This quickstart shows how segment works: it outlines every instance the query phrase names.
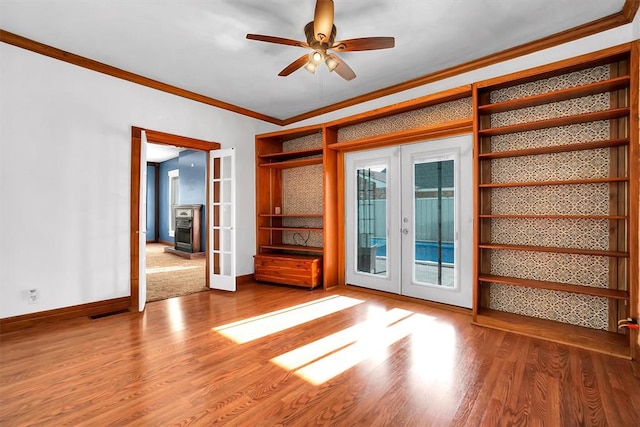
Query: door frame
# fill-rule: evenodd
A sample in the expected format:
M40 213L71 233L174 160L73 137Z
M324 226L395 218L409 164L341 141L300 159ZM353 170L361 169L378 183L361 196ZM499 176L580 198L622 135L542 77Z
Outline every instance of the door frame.
M209 162L209 152L220 148L221 144L214 142L191 138L133 126L131 130L131 153L130 210L130 303L129 310L138 312L139 303L139 269L140 265L139 240L139 226L140 204L139 200L140 196L141 152L141 132L145 131L148 143L173 146L201 151L205 151L207 156L207 167L206 176L210 177ZM205 269L206 279L206 286L209 287L209 265L208 261L209 251L209 245L206 245L206 265ZM206 229L206 238L208 242L209 230L208 218L204 218L204 225ZM209 206L209 183L207 178L206 187L206 205Z
M473 240L474 232L473 223L474 219L473 210L473 138L470 134L438 139L412 146L410 145L400 154L405 179L410 173L413 179L413 167L408 168L407 162L413 164L413 159L419 158L438 161L444 158L454 161L454 229L455 233L453 238L455 254L454 271L454 287L445 287L414 281L414 256L402 257L402 271L412 270L408 277L403 274L401 287L403 295L463 308L471 309L473 302ZM415 202L413 186L402 185L401 208L404 217L408 210L411 215L415 215L414 209L408 206ZM417 225L415 219L410 224L412 239L410 246L407 240L403 240L403 255L415 250L415 229ZM406 180L400 180L406 184Z
M390 135L382 141L378 136L370 137L360 140L358 146L348 145L332 147L337 153L335 169L338 180L337 187L337 213L338 261L337 270L339 287L351 287L346 282L345 272L346 264L345 255L346 251L345 230L344 178L345 154L348 152L365 150L390 146L399 146L416 142L423 142L462 135L473 135L472 120L457 121L453 126L442 129L437 127L431 128L424 128L418 131L413 131L408 135L403 132ZM434 305L440 305L440 303L425 301L423 302ZM395 297L417 300L416 298L400 296ZM466 313L468 309L459 309ZM379 291L365 290L374 293ZM474 237L476 224L474 222ZM476 205L474 198L474 210Z
M473 215L469 214L473 206L472 176L471 172L473 139L469 133L408 143L368 148L343 153L343 193L342 198L344 229L344 266L345 285L390 293L396 296L414 298L433 303L450 305L470 310L472 302L471 270L473 263L473 253L471 245L467 246L462 244L465 235L473 236ZM407 172L414 173L411 161L415 156L433 159L444 157L455 160L455 227L457 283L453 288L428 285L423 288L413 280L413 251L407 251L407 241L401 230L406 225L401 225L401 217L413 215L413 208L408 209L413 200L413 177L408 179ZM386 202L397 209L387 208L387 272L385 276L373 275L355 270L355 217L357 213L351 198L348 202L347 197L355 196L353 173L363 165L376 164L380 162L387 164L387 181ZM416 225L412 219L409 223L409 230L415 230Z
M344 218L345 246L345 266L350 268L345 268L345 283L352 281L351 285L398 295L402 295L401 288L401 281L402 275L400 257L396 259L388 256L386 270L384 275L374 274L358 270L356 258L354 251L358 236L358 227L356 217L359 213L357 198L351 199L347 202L346 196L357 194L357 181L352 174L362 167L366 168L373 164L385 163L387 172L385 204L386 216L385 230L387 250L387 254L399 254L401 249L401 238L399 230L401 217L399 208L393 208L394 204L399 207L401 199L400 192L393 192L389 190L396 185L400 190L400 146L392 146L345 153L345 167L343 173L345 177L344 186L345 197L343 201L345 212ZM353 282L359 278L362 279L364 284L357 285ZM391 230L397 226L397 231Z

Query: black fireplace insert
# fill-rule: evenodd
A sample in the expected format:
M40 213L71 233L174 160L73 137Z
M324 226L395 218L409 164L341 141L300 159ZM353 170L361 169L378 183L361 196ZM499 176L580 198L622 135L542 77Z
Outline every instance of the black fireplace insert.
M174 227L175 233L174 237L175 245L175 249L184 252L194 253L200 251L200 215L201 205L178 205L174 206L175 214L175 222Z

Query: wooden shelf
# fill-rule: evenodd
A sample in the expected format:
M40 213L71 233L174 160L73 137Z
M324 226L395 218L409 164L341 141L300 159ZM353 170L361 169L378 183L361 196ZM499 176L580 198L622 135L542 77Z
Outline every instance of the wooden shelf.
M629 339L626 335L562 323L550 320L539 319L521 315L482 308L474 318L473 324L515 333L536 338L542 338L554 342L594 351L627 359L631 359L631 352Z
M299 167L312 165L319 164L323 164L323 160L320 156L319 158L300 159L296 160L291 160L280 162L264 163L259 165L259 167L275 168L280 169Z
M483 160L487 159L504 158L548 154L566 152L613 147L627 145L629 144L629 138L625 139L616 139L579 143L553 146L533 148L518 150L483 153L479 154L479 158Z
M487 283L497 283L539 289L543 289L566 292L585 295L608 298L619 300L629 300L629 296L628 292L614 289L575 285L558 282L553 282L502 276L482 274L478 278L479 281Z
M323 125L311 125L293 129L287 129L266 133L256 135L256 141L275 141L280 142L287 141L321 133L323 129Z
M537 121L486 129L478 130L478 137L487 137L507 134L548 128L588 122L621 118L629 115L630 111L628 107L618 108L596 112L587 113Z
M287 231L305 231L322 232L324 228L310 227L274 227L262 226L258 228L261 230L266 230Z
M616 215L550 215L516 214L479 214L478 217L491 219L496 218L523 219L576 219L580 220L584 219L589 220L589 219L602 220L628 220L628 216Z
M302 157L308 157L317 155L321 155L323 152L323 148L314 148L310 149L298 150L282 152L267 154L258 155L258 158L267 160L276 161L284 161L296 159L300 159Z
M633 353L635 334L616 332L616 319L635 314L632 306L637 292L637 238L637 208L637 184L637 156L633 148L637 141L637 126L632 119L637 113L637 88L633 77L638 74L637 64L632 67L631 50L621 51L608 50L597 57L590 55L476 83L475 175L476 223L474 262L476 278L474 282L474 324L531 336L630 359ZM560 322L541 314L544 319L492 310L489 301L490 284L511 289L518 287L537 289L540 297L531 297L543 306L547 303L543 295L555 292L586 296L595 303L596 298L606 298L607 313L601 326L609 330L598 330ZM583 286L584 281L576 277L571 284L481 273L491 271L498 251L512 251L517 264L538 259L544 254L570 254L593 257L611 265L602 284L605 288ZM583 225L590 220L597 220L605 229L607 241L603 250L595 250L586 235L583 240L578 231L565 230L578 240L570 247L562 247L491 243L502 232L508 231L499 219L517 220L511 224L532 234L557 235L554 230L538 230L532 220L545 220L558 227L562 226L562 221L573 220ZM555 202L546 198L548 186L561 186L566 191L581 190L597 184L608 195L595 201L584 201L600 214L558 214L555 209L541 207L534 213L525 206L518 207L517 194L492 189L525 188L537 203L544 205ZM583 152L573 167L597 171L596 175L583 179L560 179L544 172L519 178L517 170L529 164L528 156L537 163L545 163L555 153ZM602 78L595 66L609 70L611 76L604 80L562 89L545 80L565 76L578 71L596 79ZM494 212L495 198L508 197L514 206L507 215ZM491 103L491 94L503 89L514 89L516 98ZM603 135L593 142L581 136L585 128L584 123L589 129L603 125ZM599 98L610 100L608 106L602 107L587 101L584 109L567 101L578 100L583 104L597 93ZM567 307L557 307L558 313L569 314L576 306L567 300ZM504 146L496 152L493 137L504 135ZM526 276L518 264L506 272L515 276ZM519 85L530 83L535 92L517 93ZM499 123L500 113L509 114L514 124ZM495 296L503 304L515 303L510 295ZM590 158L599 153L610 160L607 165ZM517 311L523 313L527 302L520 302ZM562 117L549 117L542 109ZM509 162L492 161L495 159L513 159ZM594 258L584 258L585 262L599 260ZM497 182L497 176L506 176ZM591 269L599 268L594 262ZM588 300L585 307L592 308Z
M479 184L479 188L489 188L512 187L539 186L558 185L572 185L587 184L600 183L623 182L630 180L625 177L608 177L606 178L596 178L590 179L568 180L540 181L514 182Z
M629 76L623 76L603 81L566 89L531 96L497 103L482 105L478 107L479 114L492 114L550 103L556 102L607 92L618 90L628 86L630 81Z
M303 252L319 254L323 254L323 247L316 247L293 245L261 245L260 248L261 250L265 249L270 250L284 251L297 252Z
M300 286L311 288L319 285L326 286L334 281L335 273L325 274L325 267L335 269L334 265L323 261L325 255L323 245L332 243L331 236L327 236L325 214L326 205L316 203L317 200L325 200L327 175L332 176L333 170L324 170L325 157L331 159L331 153L326 152L325 145L324 125L314 125L295 129L288 129L256 136L256 254L254 258L254 276L256 280ZM298 190L296 186L287 185L292 180L302 180L299 182L322 180L322 185ZM299 205L307 208L309 212L293 213L285 208L287 204ZM294 176L285 173L285 169L290 169L298 168L299 175ZM299 233L302 239L287 240L288 236L296 237ZM306 246L298 244L306 242L314 246ZM304 168L319 164L318 168Z
M555 247L543 246L508 245L506 244L479 244L478 248L482 249L503 250L529 251L538 252L542 252L563 253L585 255L624 258L629 258L629 252L612 251L592 250L574 248Z

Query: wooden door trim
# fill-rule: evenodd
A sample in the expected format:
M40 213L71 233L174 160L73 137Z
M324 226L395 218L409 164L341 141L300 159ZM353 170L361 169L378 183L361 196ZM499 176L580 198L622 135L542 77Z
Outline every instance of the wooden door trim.
M206 178L205 190L208 204L209 184L209 151L219 149L221 145L216 142L202 140L131 126L131 150L130 233L130 311L138 311L139 303L139 267L140 261L138 227L139 223L140 199L140 176L141 136L144 129L149 143L175 146L200 151L205 151L207 155ZM206 243L206 286L209 287L209 245ZM208 216L204 220L204 225L207 230L206 234L208 242L209 227Z

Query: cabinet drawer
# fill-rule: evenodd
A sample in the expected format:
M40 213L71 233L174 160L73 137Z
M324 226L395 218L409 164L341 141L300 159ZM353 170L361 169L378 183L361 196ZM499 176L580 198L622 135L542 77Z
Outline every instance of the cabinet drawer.
M314 257L290 255L270 254L268 255L256 255L254 258L254 271L255 280L313 288L320 284L321 272L321 257Z

